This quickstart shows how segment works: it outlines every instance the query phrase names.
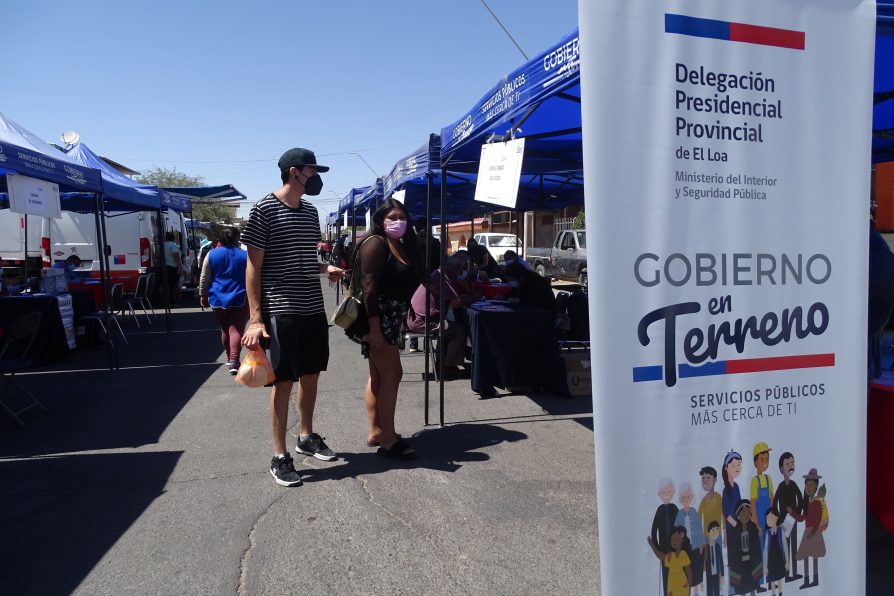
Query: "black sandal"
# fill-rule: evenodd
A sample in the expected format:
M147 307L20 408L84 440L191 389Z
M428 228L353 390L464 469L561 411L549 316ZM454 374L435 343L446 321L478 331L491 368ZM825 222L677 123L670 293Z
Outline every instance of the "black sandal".
M412 451L412 447L400 437L398 439L391 447L391 448L379 447L376 452L377 455L383 457L396 460L409 460L415 458L416 452Z
M368 448L369 447L379 447L380 445L380 441L376 440L378 441L367 441ZM402 438L400 434L397 434L397 438L400 440Z

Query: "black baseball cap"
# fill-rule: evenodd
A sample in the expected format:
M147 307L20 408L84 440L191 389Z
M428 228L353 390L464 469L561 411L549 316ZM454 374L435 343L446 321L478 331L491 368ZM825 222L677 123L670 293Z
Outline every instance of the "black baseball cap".
M327 166L318 165L314 153L308 149L300 148L293 148L286 151L281 157L278 162L278 166L281 171L293 167L300 169L305 166L312 166L319 172L327 172L330 168Z

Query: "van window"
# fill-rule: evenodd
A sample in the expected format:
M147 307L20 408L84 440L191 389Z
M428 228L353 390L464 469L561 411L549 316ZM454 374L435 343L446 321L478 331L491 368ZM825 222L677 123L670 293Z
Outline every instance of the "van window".
M562 250L575 249L574 239L572 235L566 232L562 237Z

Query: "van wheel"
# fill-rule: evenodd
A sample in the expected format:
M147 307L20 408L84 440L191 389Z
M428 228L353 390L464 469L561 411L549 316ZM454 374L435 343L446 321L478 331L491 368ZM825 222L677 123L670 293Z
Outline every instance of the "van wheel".
M542 277L546 277L546 272L545 267L542 263L538 263L535 265L535 269L536 273Z

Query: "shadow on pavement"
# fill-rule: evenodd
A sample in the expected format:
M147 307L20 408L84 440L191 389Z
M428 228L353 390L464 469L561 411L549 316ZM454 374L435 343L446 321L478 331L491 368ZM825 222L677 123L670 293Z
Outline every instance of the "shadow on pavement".
M432 428L421 431L407 440L417 452L416 459L405 461L398 461L378 456L374 447L363 453L340 453L339 458L342 464L320 469L298 466L303 478L307 482L342 479L352 477L367 476L388 471L397 467L410 469L421 468L449 472L454 472L462 467L462 463L487 461L491 458L481 450L500 443L520 441L527 438L526 434L487 424L457 424L438 428Z
M61 366L51 370L44 368L16 377L48 407L49 413L32 410L26 414L27 427L19 428L11 418L0 413L0 457L61 453L140 446L157 442L160 436L185 405L220 366L216 361L222 351L217 330L166 334L160 324L156 322L160 332L141 335L134 333L129 335L130 346L122 348L121 369L113 372L106 370L91 370L91 359L104 359L104 347L96 347L86 353L73 352ZM174 315L180 328L209 328L215 325L209 312Z
M157 452L153 453L95 455L73 455L0 462L0 525L2 532L0 543L0 586L5 594L66 594L72 592L133 523L163 491L166 482L183 452Z

